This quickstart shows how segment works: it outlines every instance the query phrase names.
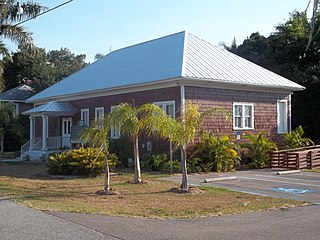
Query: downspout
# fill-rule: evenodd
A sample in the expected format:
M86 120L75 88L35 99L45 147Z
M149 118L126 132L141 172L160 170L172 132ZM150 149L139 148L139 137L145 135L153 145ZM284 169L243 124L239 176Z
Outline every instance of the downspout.
M292 109L291 107L292 105L291 101L292 97L292 93L290 93L288 97L289 102L288 107L288 111L287 109L288 113L288 131L291 135L292 129L292 111L291 113Z

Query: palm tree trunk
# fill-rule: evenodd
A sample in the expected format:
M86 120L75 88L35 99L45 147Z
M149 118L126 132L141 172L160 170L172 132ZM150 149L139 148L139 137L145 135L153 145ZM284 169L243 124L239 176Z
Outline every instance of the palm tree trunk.
M186 148L187 147L183 146L182 145L181 150L182 154L181 159L181 161L182 177L181 190L188 190L188 183L187 166L186 162L187 158Z
M104 153L105 157L104 155L105 160L105 164L104 179L104 192L106 192L110 191L110 174L108 161L107 152L106 150Z
M137 136L134 140L134 160L135 168L134 179L134 183L141 183L141 172L140 167L139 150L138 138Z
M4 153L4 135L1 135L0 140L0 154L3 155Z

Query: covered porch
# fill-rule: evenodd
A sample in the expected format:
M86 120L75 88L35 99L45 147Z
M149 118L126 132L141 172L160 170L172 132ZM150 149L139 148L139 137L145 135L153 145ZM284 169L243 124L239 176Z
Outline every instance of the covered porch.
M38 106L23 113L25 115L30 115L30 140L25 144L21 148L21 157L23 158L28 156L32 159L39 159L43 156L47 156L49 153L54 152L60 149L64 148L71 147L71 143L70 138L71 130L73 123L73 117L77 111L69 102L50 101L48 103Z

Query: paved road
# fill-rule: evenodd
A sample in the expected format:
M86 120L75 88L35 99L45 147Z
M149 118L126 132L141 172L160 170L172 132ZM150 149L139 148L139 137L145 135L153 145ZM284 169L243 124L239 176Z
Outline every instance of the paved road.
M119 239L111 236L112 235L103 234L97 231L81 225L45 213L37 210L26 207L4 199L0 199L0 239L3 240L72 240L112 240Z
M197 219L179 220L168 220L113 217L103 215L93 214L61 213L48 213L26 207L8 200L0 199L0 240L58 240L79 240L84 239L88 240L93 239L97 240L124 239L128 240L135 239L190 239L194 240L199 239L203 239L262 240L266 239L271 240L285 239L296 240L301 239L318 240L320 235L320 206L317 205L297 208L287 210L241 214L239 215Z
M110 217L99 215L77 214L55 213L56 216L83 225L96 230L104 234L111 234L121 239L186 239L195 240L199 239L238 240L277 240L282 239L299 240L303 239L314 240L319 240L320 232L320 206L309 206L282 211L261 212L229 216L197 219L181 220L165 220L149 219Z
M0 240L57 240L65 240L116 239L218 239L247 240L256 239L263 240L284 239L297 240L303 239L318 240L320 235L320 205L301 207L287 210L241 214L239 215L197 219L179 220L168 220L113 217L95 214L59 213L48 213L26 207L0 197ZM275 172L263 170L223 174L195 175L190 175L190 184L203 184L203 178L222 176L237 176L238 180L227 181L209 184L237 190L303 200L320 203L320 174L307 172L291 175L277 176ZM175 181L180 181L180 176L169 178Z
M306 172L284 175L277 175L278 172L267 169L260 170L240 171L232 173L214 173L198 175L189 175L189 183L196 185L209 185L226 188L238 191L264 195L305 201L320 204L320 173ZM209 178L230 177L233 176L237 177L237 180L232 180L208 183L204 183L204 179ZM165 179L176 181L181 181L181 176L173 176Z

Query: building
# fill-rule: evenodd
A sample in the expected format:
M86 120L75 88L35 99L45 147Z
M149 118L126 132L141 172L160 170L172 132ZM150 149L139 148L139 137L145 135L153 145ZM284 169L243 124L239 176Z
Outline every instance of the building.
M31 87L27 85L23 84L4 92L0 93L0 105L3 103L11 103L15 105L17 114L20 114L25 111L32 108L34 104L30 103L27 103L24 101L34 95L34 93Z
M204 122L205 127L211 131L218 131L240 137L248 132L252 133L265 132L274 137L291 130L291 96L293 91L304 90L302 86L291 81L193 35L185 31L131 46L112 52L101 59L28 99L27 103L32 103L36 107L24 113L30 115L30 142L25 145L23 151L29 151L30 156L44 154L61 146L70 145L70 136L71 126L77 123L81 120L86 124L111 110L115 106L123 102L133 102L137 105L149 102L157 103L169 114L175 117L186 100L190 100L201 105L201 109L217 106L224 107L233 114L232 123L227 124L223 121L213 121L209 119ZM112 131L112 138L118 137L117 131ZM140 144L146 146L146 141Z

